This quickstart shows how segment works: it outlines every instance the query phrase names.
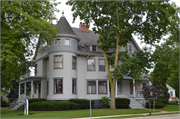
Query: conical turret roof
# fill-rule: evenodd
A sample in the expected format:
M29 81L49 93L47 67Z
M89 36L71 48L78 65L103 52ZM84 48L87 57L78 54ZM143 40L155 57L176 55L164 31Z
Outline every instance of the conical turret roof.
M55 26L56 27L60 30L56 32L58 33L56 34L64 34L75 35L76 37L76 35L68 22L64 16L65 15L63 15Z

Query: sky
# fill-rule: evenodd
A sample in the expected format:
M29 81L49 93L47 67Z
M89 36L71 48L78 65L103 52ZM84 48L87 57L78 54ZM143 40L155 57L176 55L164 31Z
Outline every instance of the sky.
M62 15L62 11L64 11L64 15L68 21L71 27L74 27L79 28L79 23L82 22L79 18L76 18L75 23L71 23L73 22L73 18L72 16L73 12L71 10L71 6L69 6L65 4L66 2L66 0L56 0L62 3L56 7L61 11L59 13L55 13L57 19L59 20ZM139 41L137 37L138 36L134 36L134 37L136 41L140 47L141 48L142 48L146 45L142 43L141 43L140 39ZM175 2L177 6L179 6L180 8L180 0L172 0L169 2ZM90 30L92 30L92 23L90 26ZM53 21L53 24L56 24L56 21Z

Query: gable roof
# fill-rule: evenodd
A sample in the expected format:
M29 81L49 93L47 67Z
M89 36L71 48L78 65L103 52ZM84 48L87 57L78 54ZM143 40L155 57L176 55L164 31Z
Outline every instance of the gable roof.
M81 39L79 43L77 44L82 45L98 45L97 41L99 37L99 35L94 33L94 31L89 30L89 32L80 31L82 30L80 28L76 28L72 27L72 28L78 38L79 37Z

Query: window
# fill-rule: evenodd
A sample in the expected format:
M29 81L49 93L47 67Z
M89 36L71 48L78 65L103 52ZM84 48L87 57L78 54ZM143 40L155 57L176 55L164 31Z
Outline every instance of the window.
M134 82L130 81L130 94L133 94L133 83Z
M95 71L95 59L88 59L87 62L87 70L90 71Z
M99 59L99 71L105 71L105 60L103 59Z
M87 94L90 94L90 90L92 95L93 94L96 94L96 81L87 81Z
M60 46L61 44L61 39L56 39L54 43L54 46Z
M54 67L55 69L62 68L63 68L63 64L62 55L55 55L54 58Z
M117 81L117 90L118 94L121 94L122 92L122 81Z
M170 96L173 97L173 93L174 92L170 91Z
M65 47L66 46L70 46L70 39L65 39L64 42Z
M76 79L72 79L72 93L75 94L76 94Z
M100 81L98 82L99 86L98 84L99 88L98 86L99 92L99 94L107 94L107 81Z
M48 94L49 89L49 81L47 81L47 96L49 93Z
M92 51L95 51L96 53L96 46L94 45L92 45Z
M63 93L63 79L54 79L54 94L59 94Z
M73 56L72 59L72 69L76 69L76 57Z
M128 50L128 54L132 54L132 44L128 44L127 46Z

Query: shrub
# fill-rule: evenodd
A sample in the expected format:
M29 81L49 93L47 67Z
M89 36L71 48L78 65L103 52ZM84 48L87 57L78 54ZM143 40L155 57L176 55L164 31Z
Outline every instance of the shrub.
M155 101L157 101L161 102L165 105L168 104L166 99L155 99Z
M104 96L103 98L102 96L101 103L107 105L109 104L109 100L108 97Z
M32 98L34 99L29 99L29 103L37 102L46 101L46 98Z
M74 103L78 104L80 109L86 109L90 108L90 100L86 99L71 99L67 100L70 102L74 102ZM94 100L91 100L91 106L92 108L94 104Z
M1 100L1 107L8 107L9 105L7 101L2 99Z
M177 100L171 100L173 101L169 101L169 105L178 105L179 103L179 101Z
M130 100L131 99L125 98L115 98L115 104L116 108L129 108Z
M31 103L29 104L29 108L32 112L32 110L35 111L53 111L68 110L73 110L78 109L79 105L78 107L78 104L72 102L56 101L49 102L47 101L40 101L42 102L37 102Z
M163 108L165 106L164 103L163 103L159 101L155 101L155 108ZM149 102L150 101L146 102L146 108L149 108ZM153 108L153 101L151 101L151 108Z

